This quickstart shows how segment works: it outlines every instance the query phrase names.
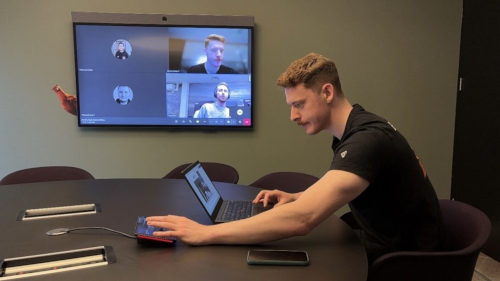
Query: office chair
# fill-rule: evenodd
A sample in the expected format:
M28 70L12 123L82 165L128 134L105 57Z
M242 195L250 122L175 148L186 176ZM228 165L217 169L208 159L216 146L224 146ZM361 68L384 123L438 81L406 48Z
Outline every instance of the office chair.
M488 217L480 210L465 203L449 200L439 200L446 238L442 251L402 251L385 254L374 260L369 269L368 281L394 281L399 280L411 281L415 280L438 281L471 281L479 253L489 237L491 229L491 223Z
M54 181L67 180L94 179L93 175L83 169L75 167L65 166L43 166L41 167L37 167L20 170L10 173L0 180L0 185L16 184L37 182Z
M213 162L200 162L206 172L208 176L212 181L232 183L236 184L239 179L239 174L237 170L233 167L226 164ZM184 179L183 175L180 172L192 163L187 163L176 167L164 176L163 179Z
M286 192L293 193L301 192L316 182L318 178L314 176L308 174L296 172L274 172L263 176L258 179L249 185L250 186L256 187L264 189L278 189Z

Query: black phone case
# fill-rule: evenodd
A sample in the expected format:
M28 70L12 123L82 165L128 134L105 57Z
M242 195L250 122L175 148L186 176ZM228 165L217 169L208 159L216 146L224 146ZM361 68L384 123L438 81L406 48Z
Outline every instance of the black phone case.
M309 257L307 251L287 250L249 250L247 254L247 263L250 265L296 265L304 266L309 264ZM265 254L266 252L271 253L278 253L283 254L290 253L292 254L297 253L301 253L305 255L305 259L301 260L296 260L289 258L282 258L284 259L278 258L274 259L264 258L252 258L251 252L263 253Z

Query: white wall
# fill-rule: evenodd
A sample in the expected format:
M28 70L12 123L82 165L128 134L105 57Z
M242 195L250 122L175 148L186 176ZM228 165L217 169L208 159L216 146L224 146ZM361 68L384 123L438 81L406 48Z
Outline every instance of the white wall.
M282 90L275 85L275 80L291 61L313 51L321 53L336 61L345 93L352 103L361 103L366 109L387 118L402 131L424 162L440 197L448 197L450 192L456 85L458 65L462 1L421 1L319 0L303 1L255 0L251 1L223 0L119 0L100 1L94 0L1 0L0 8L0 177L17 169L42 165L70 165L85 168L98 178L118 178L125 177L158 178L177 165L195 160L223 162L235 166L240 172L240 183L247 184L265 173L281 170L300 171L320 176L328 169L332 154L330 149L331 137L325 133L314 136L306 136L302 129L291 123ZM153 129L78 129L76 118L63 111L51 89L56 82L68 92L75 93L74 59L71 18L71 11L134 13L253 15L256 23L255 42L255 130L251 132L200 132Z

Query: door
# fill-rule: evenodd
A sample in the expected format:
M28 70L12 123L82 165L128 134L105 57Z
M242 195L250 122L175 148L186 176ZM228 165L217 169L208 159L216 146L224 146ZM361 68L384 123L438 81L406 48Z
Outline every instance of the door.
M486 1L464 0L459 69L459 81L457 96L451 195L454 199L468 203L484 211L489 217L492 223L492 232L483 252L500 261L500 165L499 161L500 155L500 20L500 1Z

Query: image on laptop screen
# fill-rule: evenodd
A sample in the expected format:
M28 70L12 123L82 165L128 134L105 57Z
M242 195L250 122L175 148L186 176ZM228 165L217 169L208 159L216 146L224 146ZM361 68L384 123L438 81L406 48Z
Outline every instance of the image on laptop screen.
M215 209L218 202L221 197L210 179L203 169L200 163L197 163L197 165L191 169L185 174L185 178L188 180L190 185L194 187L193 189L197 196L200 201L209 214L212 215Z

